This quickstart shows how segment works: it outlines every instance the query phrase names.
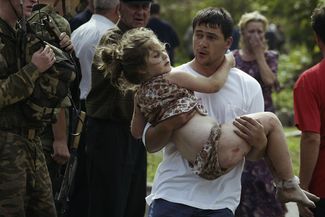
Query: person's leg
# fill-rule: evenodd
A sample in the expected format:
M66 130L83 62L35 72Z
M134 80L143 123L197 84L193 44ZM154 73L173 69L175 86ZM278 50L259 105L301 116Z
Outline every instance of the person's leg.
M225 209L210 210L206 210L198 209L193 216L198 217L234 217L234 216L233 212L229 209L227 208L223 208Z
M129 137L130 139L130 152L128 157L130 161L133 165L127 173L129 177L129 183L128 198L127 205L124 216L126 217L130 216L137 217L143 217L145 213L146 201L145 203L146 191L146 172L147 162L146 151L144 146L141 140L135 140L130 133Z
M274 172L277 178L281 180L288 180L294 177L291 159L290 155L285 136L282 125L280 121L274 113L268 112L260 112L262 113L257 113L246 115L246 116L257 120L261 123L264 128L265 134L267 138L267 146L265 152L265 154L269 161L269 166L272 172Z
M110 121L91 118L89 118L87 124L87 150L88 154L87 161L87 165L89 176L89 205L88 216L93 217L102 217L106 216L115 217L121 217L125 216L128 208L130 198L130 194L138 192L132 192L130 183L132 183L134 164L134 156L132 156L132 150L134 143L130 143L130 134L129 125ZM144 194L139 195L133 195L137 198L140 209L144 212L145 205L144 200ZM139 203L143 204L143 207L141 207ZM142 187L145 191L145 186Z
M195 208L182 204L170 202L162 199L157 199L152 202L152 203L149 208L148 217L192 217L195 210Z
M317 197L307 192L302 191L299 186L299 179L295 177L293 173L292 164L286 140L281 123L277 117L274 113L266 112L256 113L245 116L258 120L264 128L265 134L267 138L267 145L265 154L268 160L270 169L277 180L277 193L278 199L282 202L287 202L291 201L295 202L299 202L309 207L314 207L314 203L308 199L308 197L316 202ZM241 120L242 127L246 127L251 123L246 120Z
M0 129L0 216L12 217L17 216L25 216L25 208L24 199L26 196L26 157L25 142L16 136L12 134L7 132L2 132Z
M45 158L43 152L43 148L40 141L36 137L32 142L30 141L26 143L26 147L27 151L26 157L28 160L26 164L27 177L26 182L27 180L26 193L28 198L25 202L26 210L26 217L41 217L45 216L50 217L56 217L57 215L55 207L53 195L51 182L47 167Z

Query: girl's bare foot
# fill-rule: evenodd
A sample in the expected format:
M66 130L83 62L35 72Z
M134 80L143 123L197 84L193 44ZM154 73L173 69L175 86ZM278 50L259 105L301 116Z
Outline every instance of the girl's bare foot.
M277 193L276 195L280 202L286 203L287 202L296 202L301 204L307 207L314 208L315 206L314 202L312 201L318 201L319 199L320 198L308 192L301 189L299 185L299 180L296 176L286 181L282 181L278 183L277 184Z

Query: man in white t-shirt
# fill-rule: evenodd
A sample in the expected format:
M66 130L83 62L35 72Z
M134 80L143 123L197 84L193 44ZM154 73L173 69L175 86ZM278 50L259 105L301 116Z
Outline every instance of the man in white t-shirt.
M240 202L241 184L241 175L243 168L244 160L228 173L213 181L206 180L194 174L189 166L188 161L183 158L177 150L174 144L167 144L166 138L169 138L166 134L181 126L191 117L191 113L178 116L169 119L170 122L174 122L174 129L168 129L163 122L153 127L148 124L146 127L143 138L145 144L148 152L154 152L163 148L163 160L158 167L153 185L151 194L146 198L147 202L150 206L149 211L149 217L191 217L195 216L224 217L233 217L235 210ZM223 9L215 8L207 8L198 12L193 21L193 48L195 57L192 61L178 67L179 71L185 71L196 76L209 76L214 73L224 60L224 54L228 49L232 42L232 34L233 22L229 13ZM221 123L231 120L238 116L250 113L259 112L263 111L264 107L263 97L260 86L256 80L250 76L236 68L232 68L229 74L227 81L224 86L219 92L210 94L200 93L194 93L206 108L210 116L214 117ZM252 138L250 142L257 141Z

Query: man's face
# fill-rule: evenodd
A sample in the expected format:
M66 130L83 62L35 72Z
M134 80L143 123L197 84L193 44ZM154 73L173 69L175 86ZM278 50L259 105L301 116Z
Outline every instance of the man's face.
M126 3L121 1L120 3L120 7L121 21L129 27L132 28L141 27L145 27L147 24L149 19L150 11L150 3Z
M210 66L217 66L223 61L225 52L229 49L232 41L231 37L225 39L223 34L220 28L216 26L211 27L204 24L202 24L195 27L193 35L193 49L195 57L195 60L198 64L209 67Z
M29 16L31 15L32 11L33 5L37 3L37 0L23 0L23 6L24 16L30 17ZM22 16L21 8L20 4L20 0L12 0L12 4L19 16Z

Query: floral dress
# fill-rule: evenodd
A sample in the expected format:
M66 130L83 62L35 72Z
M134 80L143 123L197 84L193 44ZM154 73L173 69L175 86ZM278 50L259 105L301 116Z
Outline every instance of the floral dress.
M236 67L240 69L253 77L258 81L261 86L264 99L265 107L265 111L269 111L273 112L275 111L272 99L272 87L270 86L265 85L262 80L259 70L258 65L256 60L250 61L244 61L241 57L239 53L239 50L234 50L233 53L236 63ZM274 74L277 74L278 66L278 53L275 51L266 51L265 54L266 61L268 65Z
M241 201L236 211L236 217L285 217L286 208L285 205L279 202L275 197L276 190L273 181L273 177L265 161L263 160L253 162L246 161L244 170L242 176L242 188ZM265 111L269 111L274 112L274 108L271 96L272 92L272 87L263 84L256 60L250 61L244 61L239 54L239 50L233 51L236 63L236 67L247 73L256 79L261 85L265 103ZM278 59L278 54L274 51L266 51L265 54L266 60L272 71L276 74L278 65L277 63Z

